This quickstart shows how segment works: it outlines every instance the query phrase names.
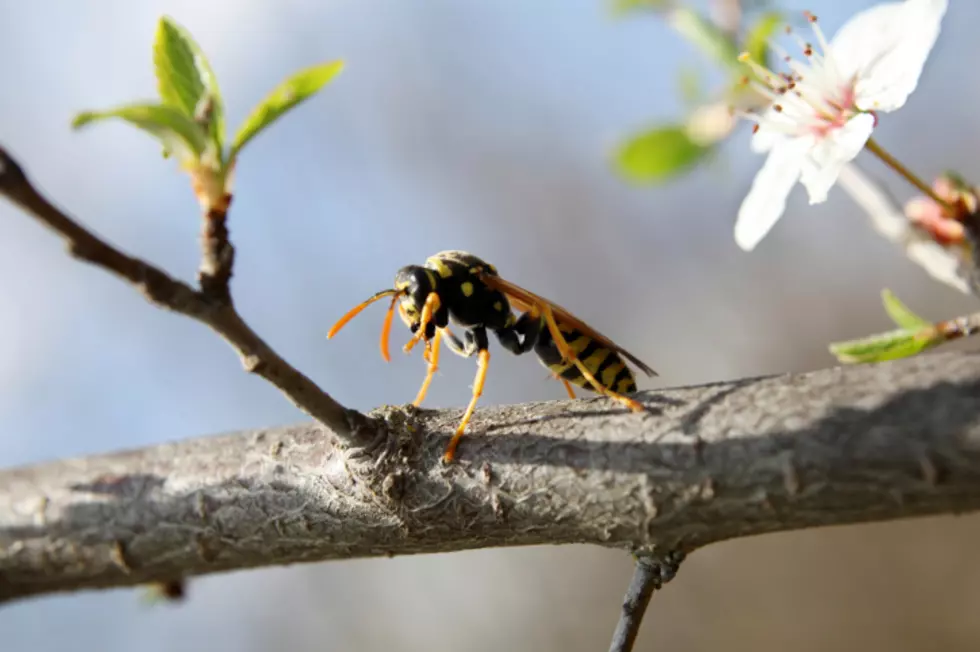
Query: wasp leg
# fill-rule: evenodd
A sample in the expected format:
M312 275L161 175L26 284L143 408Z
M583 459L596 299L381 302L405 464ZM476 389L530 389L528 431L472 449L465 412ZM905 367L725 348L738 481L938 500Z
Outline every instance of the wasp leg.
M566 380L554 374L554 378L561 381L567 391L568 395L571 399L575 399L576 396L572 387L570 383Z
M498 331L498 338L503 346L516 355L522 354L534 348L539 339L543 321L540 315L535 315L530 312L524 312L509 331ZM551 377L563 384L570 398L575 399L576 397L573 389L569 382L552 372ZM523 341L517 341L517 334L524 337Z
M462 357L467 358L471 357L476 351L476 347L471 334L469 331L465 331L466 339L465 344L447 328L441 329L446 337L446 344L454 353Z
M644 411L645 409L641 403L607 388L600 383L578 357L565 340L556 322L550 306L542 305L541 309L543 317L558 350L564 359L576 365L583 376L593 387L597 392L622 403L634 411Z
M422 385L413 404L414 406L419 407L424 400L435 373L438 369L440 346L442 331L438 329L432 339L426 343L426 353L425 357L428 363L427 373Z
M452 461L455 455L455 451L468 423L472 416L478 401L483 392L490 356L488 348L489 344L485 327L476 327L467 333L469 341L471 332L475 350L478 352L478 367L472 391L472 398L459 424L444 453L443 458L444 464Z
M441 301L438 293L432 292L427 297L422 309L420 316L419 327L409 341L403 348L405 353L409 353L420 340L425 336L428 329L429 322L433 319L433 315L441 308Z
M497 337L503 348L516 355L521 355L533 349L537 342L541 327L541 319L525 312L516 321L512 326L495 330Z

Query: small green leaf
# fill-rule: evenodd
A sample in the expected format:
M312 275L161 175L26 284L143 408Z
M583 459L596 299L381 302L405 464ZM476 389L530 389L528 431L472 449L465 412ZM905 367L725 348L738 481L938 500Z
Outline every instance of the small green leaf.
M691 167L709 152L711 148L697 144L690 139L684 125L672 125L656 128L636 136L624 144L616 154L615 163L620 173L629 180L639 183L655 183L664 181Z
M739 52L733 40L723 31L697 11L686 7L677 6L665 15L666 22L711 59L726 69L740 69L738 58Z
M894 321L896 325L903 329L907 329L918 330L932 326L932 323L913 312L903 303L888 289L882 290L882 298L885 309L890 318Z
M768 44L774 33L786 21L780 12L764 12L752 27L747 32L744 44L744 48L753 60L768 67Z
M689 106L693 106L704 101L705 94L701 77L700 72L691 66L681 64L678 74L678 86L682 101Z
M829 346L830 351L841 362L850 364L859 363L879 362L912 356L945 342L945 337L930 325L919 329L899 329L849 341L834 343Z
M291 109L317 92L343 69L343 61L335 61L305 69L288 78L267 95L246 119L236 134L229 160L233 161L244 146L261 131Z
M208 124L210 136L218 151L222 150L225 137L225 122L223 102L215 75L203 51L187 30L166 16L159 20L153 48L153 57L159 92L162 103L180 109L186 116L199 119L198 113L206 104L209 114Z
M610 5L611 11L614 16L619 16L639 10L660 10L668 6L668 0L611 0Z
M157 104L134 104L101 111L87 111L77 114L72 121L72 127L78 129L96 121L114 118L121 119L149 133L160 140L164 147L165 152L177 154L182 163L199 158L204 151L207 144L207 136L201 127L178 109L172 106Z

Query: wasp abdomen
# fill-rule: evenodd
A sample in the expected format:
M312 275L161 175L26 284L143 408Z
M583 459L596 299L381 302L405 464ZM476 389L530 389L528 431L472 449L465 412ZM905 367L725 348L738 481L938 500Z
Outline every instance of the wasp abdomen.
M593 338L572 327L560 324L559 328L571 349L586 368L605 388L618 393L631 393L637 390L635 378L631 370L617 352L601 344ZM596 390L583 375L579 367L572 362L564 362L555 344L547 327L542 327L534 350L543 365L560 378L590 391Z

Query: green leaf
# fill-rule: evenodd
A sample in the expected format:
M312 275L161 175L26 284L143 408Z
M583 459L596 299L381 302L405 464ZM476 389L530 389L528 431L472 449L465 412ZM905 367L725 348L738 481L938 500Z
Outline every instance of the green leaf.
M206 107L210 115L207 122L210 136L219 152L223 149L225 136L225 122L223 102L215 75L203 51L187 30L165 15L159 22L153 48L153 58L160 96L163 103L179 109L187 116L200 119L199 112Z
M246 119L236 134L229 160L234 161L241 149L260 132L291 109L317 92L343 69L343 61L334 61L305 69L289 77L264 98Z
M655 183L662 182L691 167L709 152L711 148L697 144L690 139L684 125L670 125L657 128L635 136L621 147L615 157L615 164L621 175L634 182L641 183Z
M704 101L705 95L701 78L699 71L693 67L682 64L678 73L678 86L682 101L689 106L693 106Z
M731 38L714 24L695 10L686 7L678 6L666 14L665 19L667 23L690 42L696 46L711 59L726 69L741 69L738 60L739 51Z
M933 326L931 322L921 317L913 312L904 304L888 289L882 290L882 298L885 310L890 318L894 321L896 325L903 329L919 330Z
M611 11L614 16L619 16L636 11L643 10L659 10L668 6L668 0L611 0L610 5Z
M879 362L913 356L925 350L943 343L946 339L931 326L924 329L899 329L849 341L834 343L829 346L830 351L840 362L849 364L860 363Z
M781 13L773 11L763 13L752 27L748 30L744 43L744 48L753 60L768 67L768 44L773 35L780 26L784 24L785 19Z
M198 159L204 151L207 144L207 136L202 128L192 119L175 107L159 104L134 104L101 111L87 111L77 114L72 121L72 127L77 129L97 121L113 118L121 119L149 133L161 141L164 147L165 153L175 153L182 163Z

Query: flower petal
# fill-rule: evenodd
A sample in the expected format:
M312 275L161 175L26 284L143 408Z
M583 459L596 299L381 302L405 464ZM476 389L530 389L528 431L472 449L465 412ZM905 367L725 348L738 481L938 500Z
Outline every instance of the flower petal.
M813 145L812 138L784 138L775 142L764 165L757 174L748 194L740 207L734 231L734 235L737 245L745 251L751 251L768 232L784 212L787 198L793 186L799 178L807 150Z
M855 78L856 105L863 110L893 111L901 107L916 87L926 61L940 31L940 26L948 6L948 0L906 0L879 4L855 15L839 30L830 43L830 48L835 65L844 79Z
M753 152L760 153L768 152L779 142L785 139L789 132L787 128L780 128L779 124L780 114L771 107L768 107L757 122L758 129L754 132L750 141L750 147Z
M801 183L807 188L810 205L826 201L829 190L835 183L843 166L853 160L863 148L870 137L874 127L875 117L865 112L854 117L842 128L833 130L826 137L818 139L809 153L801 172Z

